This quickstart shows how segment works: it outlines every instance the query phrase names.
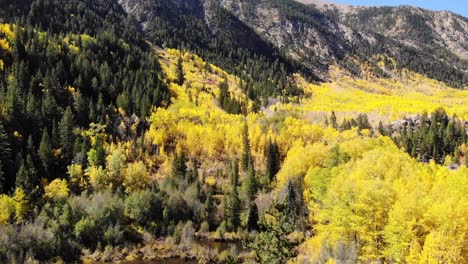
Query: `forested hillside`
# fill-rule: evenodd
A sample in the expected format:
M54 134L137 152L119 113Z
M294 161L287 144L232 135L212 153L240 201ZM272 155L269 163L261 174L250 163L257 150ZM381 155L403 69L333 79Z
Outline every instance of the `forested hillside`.
M125 131L118 132L121 120L148 116L153 106L158 106L169 103L169 95L166 85L162 80L162 72L150 49L124 14L120 7L107 1L93 2L93 10L80 1L53 2L44 1L32 1L28 15L0 25L0 42L2 51L0 59L0 79L2 110L2 129L7 136L6 148L10 149L7 154L2 155L2 167L5 169L3 187L8 192L15 184L15 174L22 171L25 175L16 175L16 179L24 178L26 182L35 178L36 183L21 183L31 188L39 182L40 174L53 179L64 173L67 165L72 161L79 162L84 159L91 144L80 135L79 130L89 128L90 123L100 123L106 126L106 131L116 136L125 137ZM42 146L40 153L35 152L38 146ZM78 14L70 17L69 14Z
M468 203L468 92L466 88L466 60L463 56L463 40L456 45L426 40L424 50L410 48L405 41L417 41L419 26L412 29L410 36L386 36L386 24L372 30L363 26L365 16L384 24L378 10L353 12L310 7L289 0L257 1L29 0L0 2L0 263L39 263L163 261L217 263L467 263L468 229L466 222ZM442 55L446 59L431 63ZM402 18L410 15L396 11Z

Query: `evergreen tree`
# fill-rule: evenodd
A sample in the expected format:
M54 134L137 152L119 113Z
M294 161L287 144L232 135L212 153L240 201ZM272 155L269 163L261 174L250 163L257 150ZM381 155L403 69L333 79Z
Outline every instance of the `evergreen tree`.
M238 227L239 227L241 222L240 215L242 209L240 200L238 190L236 185L233 185L231 192L229 196L229 205L228 226L231 231L236 231Z
M289 220L290 218L283 204L276 204L265 213L271 217L265 218L260 222L259 230L261 230L251 243L248 244L248 248L255 253L257 260L261 263L269 263L276 264L285 263L296 254L294 249L301 241L291 241L288 236L294 231L294 224Z
M74 125L73 114L70 107L67 107L62 117L59 127L60 144L62 156L67 165L70 162L73 156L73 152L74 138L73 129Z
M28 154L26 160L22 160L18 171L16 175L16 187L23 189L28 196L33 202L34 198L37 194L37 187L39 183L37 176L37 172L33 163L32 158L30 154Z
M106 153L104 149L103 143L103 139L100 137L99 136L96 140L96 142L94 148L96 152L96 166L100 166L105 164L105 161Z
M296 191L295 186L291 179L289 179L287 185L286 189L285 210L286 214L291 222L294 222L296 219L298 211L297 208L297 195Z
M198 181L199 179L199 174L197 164L197 160L195 159L193 159L192 164L191 176L189 180L190 184L191 183L195 181Z
M246 119L244 122L244 126L242 132L243 139L242 158L241 162L242 166L242 168L244 171L248 169L249 165L253 165L253 161L251 152L251 148L249 136L248 125Z
M210 225L211 223L212 217L215 206L213 196L211 189L208 193L204 206L205 210L205 217Z
M183 63L182 56L179 56L177 63L176 70L176 83L179 85L183 85L185 81L185 79L183 69Z
M258 230L258 220L259 222L258 208L255 202L252 202L250 205L248 213L247 227L249 231L256 230Z
M5 181L3 169L3 166L1 160L0 161L0 194L3 194L4 193Z
M382 121L379 121L378 128L378 130L379 134L383 136L387 136L387 132L384 126L383 125Z
M239 175L239 167L237 159L236 159L230 163L229 166L229 172L231 183L232 186L236 186L238 185Z
M0 168L1 173L4 178L3 179L3 188L10 187L7 185L15 183L13 182L8 182L8 178L7 180L9 170L7 169L13 167L13 164L11 155L12 155L10 146L8 136L5 131L3 124L0 123L0 163L2 164L2 168ZM0 191L4 190L0 188Z
M54 148L59 148L60 146L60 142L59 131L57 125L57 123L54 118L54 120L52 122L51 141L53 149Z
M249 201L253 201L255 198L257 191L258 185L255 173L254 167L251 165L249 165L248 173L247 177L245 181L245 193Z
M330 123L333 128L338 129L337 117L336 116L334 111L332 111L330 118Z
M275 177L279 170L280 166L280 161L279 148L276 142L272 142L271 138L266 147L266 173L271 182Z
M245 108L245 105L233 98L232 99L229 90L229 86L227 77L225 76L223 80L219 84L219 88L220 92L219 99L220 107L227 112L233 114L239 114L243 112L242 109ZM246 112L245 110L244 113Z
M53 156L51 144L49 136L47 129L44 129L41 141L39 147L38 151L38 155L41 160L44 167L44 169L48 174L52 164L53 158Z
M187 160L184 152L183 152L179 155L176 153L173 160L172 165L172 175L176 180L183 181L186 179L187 173L187 164L186 166Z

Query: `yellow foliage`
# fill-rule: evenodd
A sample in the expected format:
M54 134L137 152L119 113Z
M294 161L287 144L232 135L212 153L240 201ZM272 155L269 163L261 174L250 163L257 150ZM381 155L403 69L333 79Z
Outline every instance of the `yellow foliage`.
M310 166L317 166L323 163L326 154L327 148L326 146L322 144L304 145L297 141L289 151L283 165L277 175L278 187L280 189L288 183L288 179L292 179L294 181L302 181Z
M92 166L88 168L87 168L85 172L85 175L90 178L89 179L91 184L95 189L102 190L106 188L107 186L107 179L106 174L102 166L96 167L98 166Z
M0 22L0 38L2 35L4 36L10 41L11 41L15 38L14 33L12 29L12 25L8 24L1 24Z
M15 206L15 219L16 223L20 223L23 222L29 209L28 202L26 198L26 196L24 192L21 188L17 188L15 191L13 198Z
M0 225L8 223L12 219L15 212L15 202L13 198L6 195L0 195Z
M468 119L468 110L466 106L468 103L468 91L451 88L442 83L431 80L417 74L411 73L401 79L403 80L380 79L358 80L348 77L341 77L330 83L317 84L309 84L304 81L300 82L309 98L304 99L300 105L279 103L270 107L270 109L285 110L292 112L308 113L325 111L326 112L336 111L340 117L349 117L357 115L357 113L368 113L371 121L384 120L395 120L411 114L419 114L425 111L430 112L439 107L444 107L449 114L456 114L463 119Z
M44 197L47 199L56 199L68 197L69 193L68 182L64 179L54 179L49 185L45 186L45 192Z
M1 39L0 37L0 51L2 52L6 52L11 53L12 51L12 49L8 42L4 39Z
M370 262L385 259L398 263L461 263L466 261L466 253L468 228L466 224L468 216L468 169L463 167L453 172L434 163L426 164L419 163L400 150L386 137L373 138L367 137L360 137L339 142L339 153L345 153L351 159L347 162L329 163L329 157L325 157L325 162L316 164L312 162L304 179L305 190L304 195L310 210L310 220L315 226L317 236L303 244L303 258L319 262L324 256L323 247L335 254L340 244L344 244L344 250L350 250L358 244L360 262Z
M127 193L133 192L133 191L146 188L148 185L150 181L149 175L147 171L147 169L145 165L142 161L138 161L138 162L128 164L127 168L125 169L124 176L123 186L124 186Z
M216 182L217 182L215 178L216 177L211 176L209 178L208 176L205 180L206 185L209 187L214 187L216 186Z
M82 165L77 164L73 164L69 166L68 167L68 173L71 185L76 186L82 189L85 189L88 185L88 181L83 172Z

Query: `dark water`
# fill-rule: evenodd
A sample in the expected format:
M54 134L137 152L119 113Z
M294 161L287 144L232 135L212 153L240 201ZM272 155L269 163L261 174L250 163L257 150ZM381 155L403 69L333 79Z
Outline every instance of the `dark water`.
M144 262L146 261L139 262L139 264L198 264L198 261L196 260L185 260L178 258L168 258L168 259L152 261L150 261Z
M226 250L230 250L233 248L239 253L243 251L242 243L239 241L231 242L217 241L213 241L202 240L194 242L206 248L210 248L220 253ZM186 260L179 258L169 258L161 260L151 260L153 261L145 260L138 260L129 262L125 262L125 264L198 264L198 261L196 259Z
M166 258L168 259L160 260L155 260L151 261L147 260L140 260L128 262L125 262L125 264L198 264L198 261L196 260L185 260L178 258Z
M226 250L231 250L232 246L233 247L235 248L237 252L239 252L243 251L242 243L239 241L229 242L221 241L217 241L199 240L201 241L196 241L196 243L206 248L210 248L218 251L219 253Z

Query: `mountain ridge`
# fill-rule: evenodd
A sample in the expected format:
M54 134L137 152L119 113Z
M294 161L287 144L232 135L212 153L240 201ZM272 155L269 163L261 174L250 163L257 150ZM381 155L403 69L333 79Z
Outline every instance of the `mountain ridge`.
M384 55L396 60L398 69L406 68L460 88L466 87L468 83L468 20L462 17L445 12L434 12L412 7L382 8L349 7L345 13L338 9L318 8L314 4L307 5L291 0L279 0L271 1L259 0L246 2L235 0L212 1L208 0L192 0L183 4L187 7L194 7L192 11L186 11L182 15L192 14L198 25L206 28L203 35L199 38L203 44L203 39L217 38L223 41L233 36L228 42L242 47L255 53L255 49L241 43L247 35L239 33L251 32L260 41L272 46L273 54L280 52L283 58L299 65L303 73L309 73L315 79L321 81L329 80L328 67L337 64L349 70L350 74L358 76L361 74L352 63L353 57L358 57L361 61L373 64L377 74L384 74L385 71L377 66L377 62L372 57L376 55ZM182 12L179 1L120 0L119 2L129 14L135 17L144 27L146 34L159 41L167 38L157 32L164 28L168 33L180 31L176 26L164 24L166 19L161 16L159 9L150 7L160 5ZM204 49L213 50L209 45L196 43ZM452 22L443 24L445 16L449 16ZM220 23L220 11L224 13L223 18L225 22ZM155 22L159 26L151 28L147 26ZM180 17L172 17L176 25ZM388 10L392 10L392 15L384 15ZM194 32L196 28L183 30ZM217 62L201 54L212 62ZM145 6L144 11L137 7ZM175 45L168 46L182 48ZM298 69L297 66L289 69Z

